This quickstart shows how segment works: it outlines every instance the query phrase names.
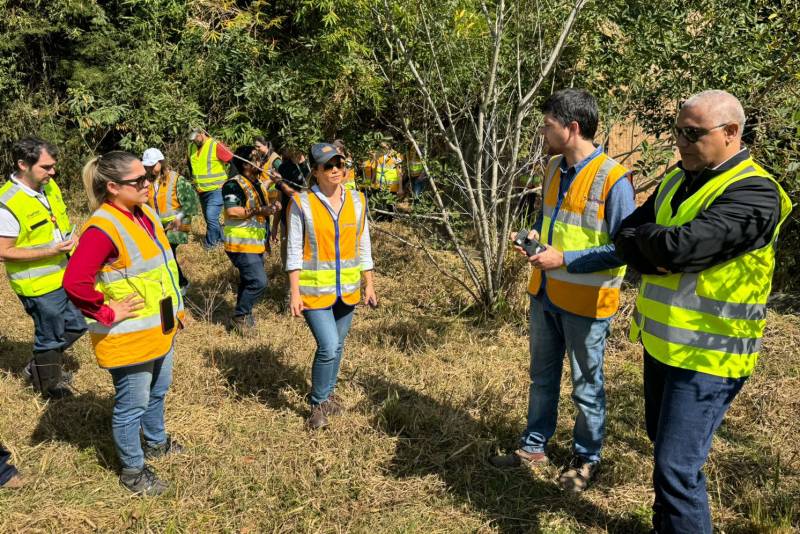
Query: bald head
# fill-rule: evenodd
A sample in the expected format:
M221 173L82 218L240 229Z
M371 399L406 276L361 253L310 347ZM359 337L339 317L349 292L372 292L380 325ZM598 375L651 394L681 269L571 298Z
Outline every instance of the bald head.
M743 107L737 98L728 92L721 90L706 90L691 96L682 104L681 109L692 108L716 124L736 124L739 126L738 131L740 137L745 123L745 115Z
M707 168L714 168L726 161L741 149L741 138L745 120L744 111L739 101L730 93L719 90L707 90L692 96L681 105L676 122L676 144L681 154L683 169L690 171L701 171Z

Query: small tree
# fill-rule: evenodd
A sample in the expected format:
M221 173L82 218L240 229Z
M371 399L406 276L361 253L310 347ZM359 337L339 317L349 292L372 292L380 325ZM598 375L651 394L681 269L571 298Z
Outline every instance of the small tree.
M541 167L544 147L536 134L539 119L534 106L541 91L546 85L569 39L586 0L559 2L546 6L534 1L480 3L469 5L454 1L440 3L416 2L391 3L386 0L375 12L384 32L390 56L384 74L396 91L415 93L422 103L416 110L416 120L433 124L439 139L447 149L454 168L452 184L444 184L423 159L437 209L447 235L460 259L466 276L455 276L484 310L492 310L501 300L509 282L505 266L509 233L519 210L520 176L530 176L532 168ZM397 126L420 157L423 153L419 136L413 131L408 118L415 111L409 106L406 120ZM454 211L463 211L472 224L468 236L456 234L450 221Z

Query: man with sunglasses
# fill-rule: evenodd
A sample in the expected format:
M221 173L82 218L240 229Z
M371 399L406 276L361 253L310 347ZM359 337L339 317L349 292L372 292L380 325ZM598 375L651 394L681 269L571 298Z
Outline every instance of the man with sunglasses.
M12 154L17 170L0 190L0 260L5 262L10 284L34 322L33 357L23 372L44 397L61 398L72 394L67 385L68 378L62 375L63 352L85 333L87 326L83 317L69 300L62 286L64 273L69 255L75 245L73 234L74 228L69 219L66 207L59 188L54 180L57 150L45 140L27 136L13 144Z
M646 430L654 446L654 530L660 533L685 532L710 533L712 529L703 468L715 432L734 398L754 369L759 351L775 259L775 245L780 225L792 209L790 200L774 179L751 158L741 139L746 116L737 98L724 91L708 90L692 96L682 104L673 130L681 161L669 171L649 199L624 220L615 237L616 253L643 275L631 329L631 341L641 341L644 347L644 387Z

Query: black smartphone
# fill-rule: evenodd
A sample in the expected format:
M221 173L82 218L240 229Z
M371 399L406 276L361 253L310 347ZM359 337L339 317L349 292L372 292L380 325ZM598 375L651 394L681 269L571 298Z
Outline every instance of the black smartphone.
M537 240L527 238L530 231L526 229L522 229L517 234L513 242L517 246L523 248L528 256L532 256L544 251L546 247Z
M169 297L165 297L160 300L159 304L162 329L162 333L166 334L172 331L175 327L175 315L174 315L172 299Z

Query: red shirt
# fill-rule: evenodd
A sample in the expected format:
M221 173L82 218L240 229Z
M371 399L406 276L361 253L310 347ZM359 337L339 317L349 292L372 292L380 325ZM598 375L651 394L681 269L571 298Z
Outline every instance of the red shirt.
M111 326L114 322L114 312L108 305L104 304L104 295L95 289L96 277L103 266L116 260L119 255L117 248L105 232L96 227L90 227L80 236L78 245L70 258L64 275L63 284L64 289L70 299L83 315L91 318L107 326ZM153 225L141 209L137 208L132 213L107 202L106 206L116 210L145 227L151 234L155 232Z

